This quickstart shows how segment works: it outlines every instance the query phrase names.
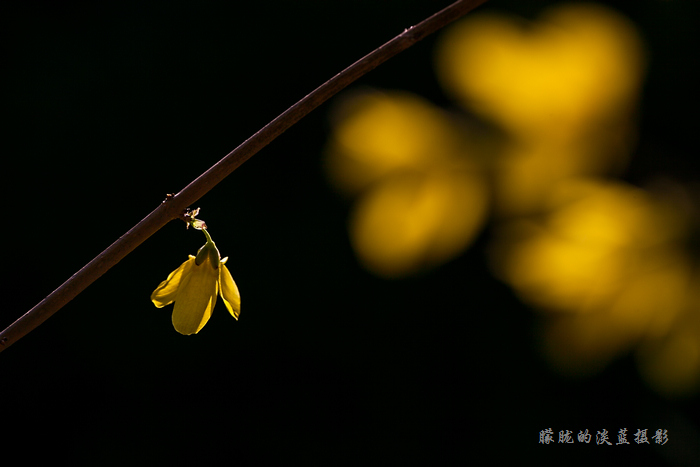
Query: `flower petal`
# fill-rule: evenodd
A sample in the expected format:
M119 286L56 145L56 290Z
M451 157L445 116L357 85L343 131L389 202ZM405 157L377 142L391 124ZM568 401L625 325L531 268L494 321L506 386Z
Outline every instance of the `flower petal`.
M175 300L178 290L183 278L187 276L191 268L194 264L195 257L190 255L188 260L183 263L175 270L169 274L166 280L162 282L153 292L151 296L152 301L156 307L161 308L170 304Z
M227 267L223 264L223 260L219 267L219 277L220 293L226 307L232 316L236 319L238 319L240 312L240 294L236 284L233 279Z
M173 325L178 332L185 335L196 334L201 330L210 318L217 299L218 285L218 271L214 269L208 260L198 266L193 261L193 265L189 273L181 284L177 293L172 318Z

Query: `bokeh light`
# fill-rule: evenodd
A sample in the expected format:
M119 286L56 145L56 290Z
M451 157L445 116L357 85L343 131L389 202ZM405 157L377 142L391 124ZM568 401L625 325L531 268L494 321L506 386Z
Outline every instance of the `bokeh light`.
M666 395L692 394L700 382L700 335L694 294L693 261L687 251L687 238L692 234L689 214L680 200L613 179L625 171L636 143L636 113L646 66L646 54L641 36L632 22L602 4L557 4L532 21L494 14L476 14L447 29L438 42L435 57L437 79L468 115L458 126L447 113L423 98L405 92L369 93L348 96L338 109L326 159L329 178L338 189L353 199L348 232L358 259L370 272L383 277L403 277L441 264L460 254L483 228L488 214L494 211L490 263L494 275L510 286L523 303L540 312L541 322L536 339L544 357L558 373L583 376L599 371L618 357L635 352L641 374L652 388ZM496 132L479 132L485 126L495 128Z
M486 198L482 181L468 170L444 169L424 173L396 174L365 194L357 203L350 221L350 232L352 243L364 265L379 275L390 277L401 276L440 264L462 252L480 229L484 219Z
M636 352L637 361L640 373L650 386L663 395L673 397L682 397L691 395L696 392L700 384L700 314L697 305L697 292L688 303L688 307L685 312L675 324L668 334L644 343ZM694 290L698 287L696 280Z
M623 17L607 8L591 4L563 4L543 13L539 21L532 23L497 15L475 15L446 32L437 51L437 73L446 90L470 110L502 127L510 137L509 144L496 162L495 198L498 210L506 215L523 214L536 210L551 184L571 176L596 175L620 170L626 164L634 137L633 118L643 75L645 60L641 40L633 25Z
M537 23L529 24L502 16L474 16L462 22L446 34L438 54L437 69L445 88L471 108L503 125L509 130L526 139L541 137L552 139L571 137L595 120L626 112L636 100L644 60L640 40L633 25L626 19L602 6L566 4L545 12Z
M486 216L487 190L476 162L470 157L458 131L445 113L425 100L407 93L370 93L351 97L339 113L338 122L328 149L327 166L331 178L340 189L358 196L350 220L350 237L358 258L367 269L382 277L401 277L441 264L462 252L480 230Z
M599 368L621 353L629 350L644 339L665 336L686 307L692 266L681 248L688 224L681 209L667 202L663 202L643 190L619 182L581 181L562 186L552 192L549 213L539 219L516 220L503 224L500 238L494 242L494 270L506 282L511 285L524 302L559 315L544 324L543 345L546 356L562 372L586 373Z

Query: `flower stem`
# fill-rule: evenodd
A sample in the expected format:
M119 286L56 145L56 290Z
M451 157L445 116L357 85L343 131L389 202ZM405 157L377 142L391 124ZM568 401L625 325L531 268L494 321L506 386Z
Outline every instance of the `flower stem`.
M206 235L207 243L213 243L213 241L210 235L208 234L207 229L202 229L200 230L204 233L205 237Z
M411 27L351 65L303 98L265 126L188 185L175 196L170 196L135 226L77 272L53 292L0 333L0 352L30 332L61 308L148 238L170 221L179 218L184 209L198 200L242 164L277 137L335 94L382 63L482 4L487 0L459 0L416 25Z

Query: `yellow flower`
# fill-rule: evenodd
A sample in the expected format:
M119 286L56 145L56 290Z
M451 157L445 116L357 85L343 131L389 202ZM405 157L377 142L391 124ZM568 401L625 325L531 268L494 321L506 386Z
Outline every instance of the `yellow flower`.
M234 318L238 319L240 312L240 295L237 287L229 271L225 265L228 258L221 259L218 250L206 230L202 230L207 237L207 242L199 251L196 257L192 255L174 271L152 292L151 299L156 307L161 308L175 302L172 318L173 325L178 332L184 335L196 334L201 330L210 318L219 293L226 307Z

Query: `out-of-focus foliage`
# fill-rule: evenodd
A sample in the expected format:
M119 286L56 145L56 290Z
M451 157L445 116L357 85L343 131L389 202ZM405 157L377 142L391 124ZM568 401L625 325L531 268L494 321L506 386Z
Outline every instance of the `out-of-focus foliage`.
M626 114L628 109L636 101L644 59L638 35L629 21L605 8L589 5L569 5L545 12L536 24L528 24L500 16L474 16L454 27L444 36L442 46L438 52L437 70L444 87L471 109L502 124L510 131L525 139L544 137L548 139L564 139L573 137L598 120L609 120L611 115Z
M696 392L700 382L700 326L700 310L698 306L700 299L697 294L698 286L698 281L696 276L691 286L692 294L686 302L684 312L673 324L669 332L646 342L638 348L637 353L639 370L643 377L660 393L668 395L688 395Z
M503 280L510 284L524 301L558 315L545 323L543 337L544 350L549 360L563 371L587 372L601 367L617 355L645 340L654 339L667 335L688 306L691 266L682 246L687 224L684 214L671 204L655 198L648 192L618 182L581 181L564 184L552 192L548 214L539 219L524 219L508 222L501 230L501 236L495 243L494 268Z
M684 231L679 213L651 198L648 193L621 183L590 181L579 181L564 184L552 192L548 215L541 221L530 219L509 222L503 230L507 232L507 239L501 239L498 244L506 250L498 264L503 271L504 279L514 286L524 300L552 310L591 313L599 309L616 295L621 287L630 285L630 277L650 271L658 271L669 257L675 257L678 236Z
M457 126L443 111L417 96L394 92L367 94L352 98L339 110L328 152L328 174L339 190L355 198L348 231L359 260L371 271L385 277L402 277L443 263L461 253L484 225L489 205L494 213L491 265L495 275L513 288L523 302L543 312L539 339L544 356L558 372L588 376L620 355L635 351L642 376L657 390L670 396L694 392L700 382L700 300L692 285L699 283L686 244L691 228L689 214L678 198L612 179L625 169L635 142L635 114L646 64L643 44L632 22L606 7L593 4L563 4L545 12L534 22L494 15L474 15L445 31L436 51L436 73L445 90L470 114L501 130L497 144L471 127L467 118Z
M474 162L468 155L463 138L443 111L424 100L406 93L376 93L357 96L347 103L336 129L329 151L328 167L330 175L337 186L358 197L350 221L350 238L359 258L370 271L385 277L400 277L443 262L462 252L482 227L486 212L487 190Z
M628 158L634 130L631 118L636 105L645 61L641 42L633 26L629 21L607 9L589 4L563 6L544 13L537 23L532 24L500 16L473 16L447 32L437 53L438 76L446 89L469 109L503 127L509 133L510 143L497 162L496 197L499 210L507 214L524 214L536 209L552 184L571 176L600 174L623 167Z

